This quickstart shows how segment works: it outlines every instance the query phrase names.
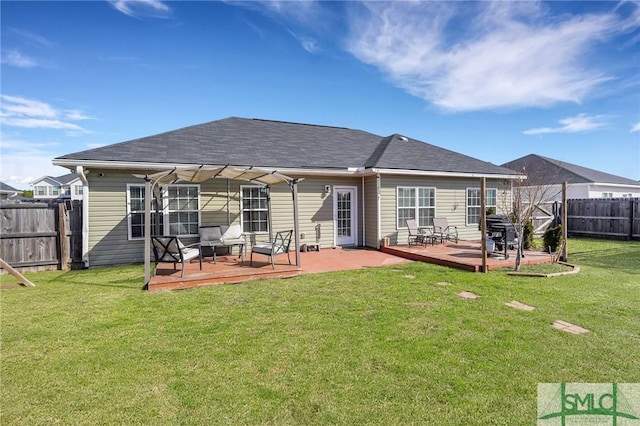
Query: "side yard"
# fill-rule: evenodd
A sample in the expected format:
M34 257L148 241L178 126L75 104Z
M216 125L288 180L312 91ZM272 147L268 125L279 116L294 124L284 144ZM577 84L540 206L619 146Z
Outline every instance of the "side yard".
M503 271L477 274L421 263L303 276L290 279L217 286L174 292L147 293L140 290L143 274L142 266L28 274L36 288L10 287L11 277L0 276L1 373L0 378L1 424L27 425L44 424L473 424L535 424L538 382L640 382L640 278L640 241L569 240L569 261L580 266L580 274L548 278L514 277ZM589 329L585 335L569 334L551 327L559 319ZM537 309L524 312L504 305L515 300ZM457 294L466 290L480 296L477 300L461 299Z

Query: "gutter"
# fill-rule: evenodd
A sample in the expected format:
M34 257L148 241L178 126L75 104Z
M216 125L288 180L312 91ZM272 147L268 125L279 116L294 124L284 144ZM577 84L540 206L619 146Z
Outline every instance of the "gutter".
M85 268L89 268L89 183L82 165L78 165L76 168L76 173L80 179L83 185L83 195L82 234L82 258Z
M422 177L449 177L472 178L505 179L509 180L514 179L525 180L526 176L522 174L500 174L465 172L425 171L402 169L395 169L352 167L331 169L315 168L293 168L265 167L258 165L252 165L268 171L276 171L283 174L310 176L358 176L377 176L382 174L393 175L400 175ZM78 167L91 167L108 169L139 170L156 170L160 171L178 167L189 167L198 166L202 164L157 163L125 162L82 160L55 159L51 162L55 165L69 168ZM219 167L225 166L225 164L216 165L212 164L208 166ZM250 167L247 165L233 165L239 167Z

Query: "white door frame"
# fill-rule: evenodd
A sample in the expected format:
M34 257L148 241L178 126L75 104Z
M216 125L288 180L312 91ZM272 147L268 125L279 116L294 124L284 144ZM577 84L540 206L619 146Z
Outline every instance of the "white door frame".
M334 235L334 246L345 245L358 245L358 201L357 186L334 186L332 190L333 198L333 213ZM342 241L338 241L338 231L337 214L338 200L337 193L340 191L348 191L352 193L351 208L351 234L352 238L347 242Z

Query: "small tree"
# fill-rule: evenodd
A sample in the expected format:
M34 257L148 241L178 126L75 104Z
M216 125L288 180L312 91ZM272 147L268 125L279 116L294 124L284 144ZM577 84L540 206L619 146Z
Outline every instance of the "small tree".
M503 210L509 212L508 216L514 226L518 243L516 249L516 255L515 270L520 272L522 263L523 251L525 246L524 242L527 236L525 236L525 229L532 221L535 211L548 202L556 200L561 193L561 187L558 172L556 172L556 176L550 176L553 172L542 166L534 170L527 170L523 167L520 171L527 178L513 181L511 192L511 206L504 205ZM502 197L503 203L508 201L509 197ZM546 182L558 182L552 184L544 183Z

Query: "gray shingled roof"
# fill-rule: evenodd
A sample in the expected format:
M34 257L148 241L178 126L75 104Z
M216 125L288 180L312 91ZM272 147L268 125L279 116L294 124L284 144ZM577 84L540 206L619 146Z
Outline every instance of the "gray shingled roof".
M0 182L0 189L1 191L14 192L18 192L20 191L3 182Z
M365 131L336 127L231 117L150 136L62 156L58 160L106 161L115 162L165 163L169 166L175 164L201 164L287 168L307 168L344 169L348 167L371 167L408 170L461 172L495 174L516 174L511 170L419 141L394 135L385 138Z
M533 184L545 185L558 184L563 182L574 183L603 183L633 185L638 185L637 181L588 168L538 155L534 154L528 155L506 163L503 166L527 174Z

